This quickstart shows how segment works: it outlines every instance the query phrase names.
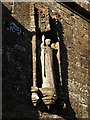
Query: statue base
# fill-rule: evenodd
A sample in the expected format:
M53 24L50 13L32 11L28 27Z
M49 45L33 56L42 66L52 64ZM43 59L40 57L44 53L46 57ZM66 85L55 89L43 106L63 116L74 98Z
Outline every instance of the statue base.
M56 93L54 88L50 88L44 87L46 88L40 88L41 93L42 91L43 97L42 99L44 103L48 108L49 110L50 105L54 104L56 99Z

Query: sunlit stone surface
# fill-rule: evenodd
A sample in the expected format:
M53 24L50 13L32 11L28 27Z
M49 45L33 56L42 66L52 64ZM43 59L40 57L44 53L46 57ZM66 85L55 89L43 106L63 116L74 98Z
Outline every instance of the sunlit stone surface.
M3 10L2 17L3 22L2 23L2 38L3 36L2 45L2 52L3 62L2 60L3 68L3 83L2 87L3 91L3 118L27 118L38 119L36 118L45 119L62 119L61 116L65 119L77 119L74 117L81 118L90 118L90 95L89 90L90 92L89 71L89 50L88 46L90 46L88 41L89 35L89 22L83 19L78 13L76 14L62 5L58 3L39 3L35 3L35 10L31 17L30 7L31 3L20 3L14 3L14 9L12 9L12 3L3 3L4 5L2 6ZM50 38L51 42L50 46L43 45L44 49L41 49L42 39L43 34L45 36L45 40ZM38 12L44 10L44 19L41 20ZM80 6L89 11L87 4L80 3ZM45 56L43 56L41 63L41 57L45 51ZM45 9L49 9L47 10L45 15L45 13ZM43 13L41 17L43 19ZM41 28L39 27L41 23Z

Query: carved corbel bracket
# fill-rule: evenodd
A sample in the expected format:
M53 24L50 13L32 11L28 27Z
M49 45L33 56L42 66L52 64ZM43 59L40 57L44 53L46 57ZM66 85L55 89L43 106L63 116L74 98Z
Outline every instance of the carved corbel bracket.
M42 92L43 96L42 100L47 107L48 107L49 110L50 106L50 105L54 104L57 98L56 94L56 90L55 89L46 87L47 88L40 88L39 90Z
M37 93L38 92L38 88L36 86L32 86L31 89L32 95L31 96L32 102L34 106L37 106L37 102L39 99L39 97Z

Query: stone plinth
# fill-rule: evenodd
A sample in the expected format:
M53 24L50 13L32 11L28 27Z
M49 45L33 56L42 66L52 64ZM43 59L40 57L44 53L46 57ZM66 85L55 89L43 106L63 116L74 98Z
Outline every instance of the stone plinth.
M51 88L44 87L46 88L40 88L41 93L42 91L43 96L42 101L43 99L44 104L47 105L48 109L50 105L55 103L56 98L56 94L55 89Z

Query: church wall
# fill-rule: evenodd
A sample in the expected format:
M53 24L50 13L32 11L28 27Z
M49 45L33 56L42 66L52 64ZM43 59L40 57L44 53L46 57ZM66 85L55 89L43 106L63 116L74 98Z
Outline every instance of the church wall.
M2 113L3 117L10 118L25 118L33 116L34 115L30 115L34 112L30 113L31 109L30 105L27 106L27 104L30 104L30 92L32 81L32 49L31 38L32 36L30 30L29 32L30 26L29 27L30 21L29 10L29 6L27 3L21 4L23 3L16 3L14 7L14 12L12 15L12 3L3 3L2 6L2 47L3 51L2 62L3 65L2 70L3 75L2 82L2 90L3 90L2 94L3 94L2 98L3 103L2 107L3 107ZM37 116L36 112L35 114L35 118ZM20 114L17 114L17 110L18 112Z
M65 46L67 50L67 54L68 70L68 89L70 101L71 105L74 110L76 114L77 118L89 118L90 116L90 93L89 95L90 89L90 85L88 69L89 71L89 65L88 67L90 57L89 56L88 50L89 42L88 44L89 32L89 23L83 19L79 16L75 14L59 4L56 4L57 8L54 6L50 4L51 9L54 9L56 13L60 15L60 18L58 18L59 22L62 24L63 33L63 39ZM13 15L13 16L17 21L23 25L25 29L29 30L30 29L29 26L30 23L29 18L29 6L28 4L18 3L16 3L15 8L14 7L15 11ZM28 51L28 54L32 55L31 54L31 44L29 40L31 40L30 36L28 36L28 32L25 33L27 33L25 38L22 43L22 45L26 45L25 46ZM30 66L27 67L31 68L32 67L31 64L31 56L28 57L26 61L25 63L27 63L27 60ZM28 74L28 80L32 79L32 76ZM17 43L20 44L21 44L21 40L19 43L19 37L17 37ZM11 11L11 8L9 4L6 4L6 5ZM27 73L31 72L31 69L28 69ZM21 74L21 79L23 79L23 77ZM8 37L8 33L6 33L7 35ZM30 47L29 49L29 45L30 43ZM26 85L28 84L29 85L27 82ZM20 39L22 39L21 37ZM19 5L20 4L20 7ZM48 5L49 7L49 4ZM5 16L4 17L5 19ZM63 54L64 56L64 53ZM24 69L25 71L25 68ZM24 71L23 72L24 74ZM23 83L24 85L24 82ZM24 87L23 88L24 90Z
M69 96L71 104L71 105L74 109L77 117L80 118L88 118L90 113L90 106L89 102L90 96L90 86L88 70L89 70L89 59L90 59L88 54L88 50L89 44L88 45L89 33L89 23L83 19L79 16L73 13L64 7L60 5L58 5L60 13L61 18L60 20L63 27L63 33L64 31L63 37L64 35L64 42L67 50L68 62L68 86Z

